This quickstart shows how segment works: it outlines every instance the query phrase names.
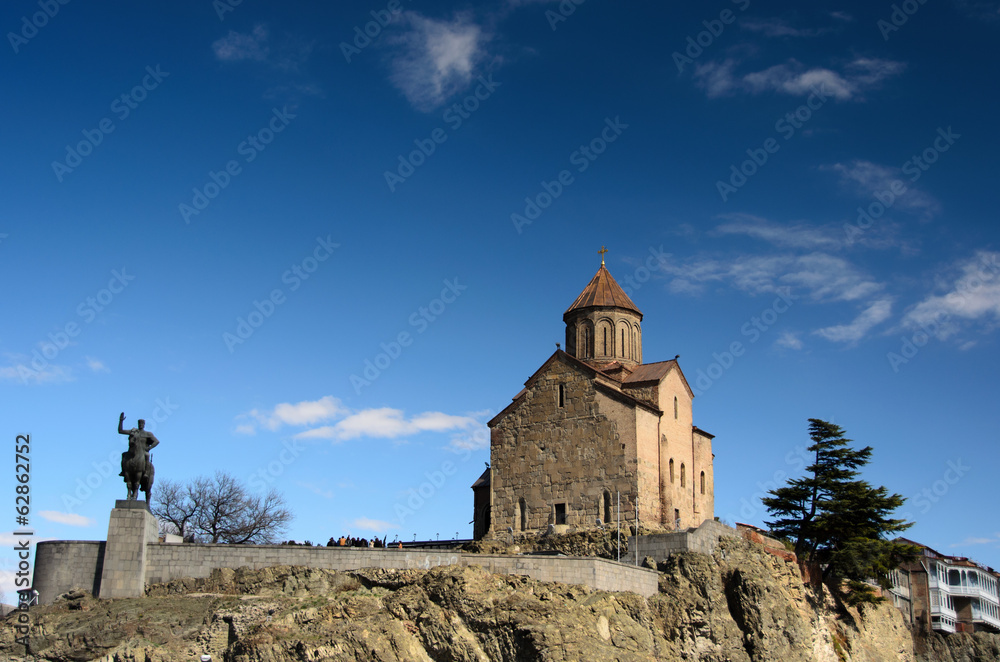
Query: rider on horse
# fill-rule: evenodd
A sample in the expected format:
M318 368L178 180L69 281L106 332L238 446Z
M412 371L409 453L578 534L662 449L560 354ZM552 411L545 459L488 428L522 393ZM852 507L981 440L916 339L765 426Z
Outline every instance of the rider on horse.
M126 469L130 464L129 460L134 459L133 453L142 452L142 476L135 476L135 482L139 483L143 476L147 477L145 489L148 501L148 490L151 486L149 479L152 473L152 465L150 458L149 451L160 443L151 432L145 430L145 419L138 419L138 428L132 428L128 430L122 429L125 415L122 411L118 426L118 433L129 436L129 451L122 453L122 470L120 474L129 484L129 478L126 474ZM130 486L129 491L129 498L135 498L138 494L133 494Z

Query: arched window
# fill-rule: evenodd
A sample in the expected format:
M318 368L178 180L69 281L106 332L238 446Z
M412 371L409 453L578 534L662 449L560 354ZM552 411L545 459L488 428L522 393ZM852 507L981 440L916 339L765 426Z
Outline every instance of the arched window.
M607 524L612 521L611 495L609 491L605 491L603 497L604 501L603 505L603 509L604 523Z
M608 341L608 337L607 329L606 326L603 330L603 347L602 354L607 357L608 351L607 343Z
M621 330L621 355L623 358L627 358L625 350L626 349L625 334L625 330L623 327Z
M680 467L680 484L682 488L685 487L685 465L682 463Z
M675 420L678 419L678 400L676 396L675 396L673 401L674 413Z
M669 461L669 476L670 482L672 485L675 481L674 466L674 460L671 458Z
M705 473L703 470L700 474L700 491L703 496L705 493Z
M526 504L524 498L520 498L518 502L518 508L519 530L524 532L527 528L527 523Z
M564 385L559 383L558 390L558 407L562 408L565 404L565 400Z

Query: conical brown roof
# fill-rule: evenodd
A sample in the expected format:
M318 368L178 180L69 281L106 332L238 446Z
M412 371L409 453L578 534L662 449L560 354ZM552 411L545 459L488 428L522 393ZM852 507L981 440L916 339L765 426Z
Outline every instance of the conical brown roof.
M639 315L641 319L642 314L611 275L604 265L602 264L598 271L574 302L567 310L564 316L575 310L592 307L614 307L629 310Z

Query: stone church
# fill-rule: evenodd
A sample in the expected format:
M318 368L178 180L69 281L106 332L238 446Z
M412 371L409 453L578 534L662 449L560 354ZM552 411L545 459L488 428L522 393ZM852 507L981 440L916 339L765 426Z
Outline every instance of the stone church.
M617 522L620 502L621 522L632 524L638 515L641 526L671 530L697 526L714 516L712 435L693 425L692 405L693 393L676 359L644 364L641 323L644 316L608 271L603 261L594 277L562 316L566 325L565 351L557 349L525 383L512 402L488 423L491 430L491 464L473 486L475 505L474 538L499 537L515 532L592 527Z

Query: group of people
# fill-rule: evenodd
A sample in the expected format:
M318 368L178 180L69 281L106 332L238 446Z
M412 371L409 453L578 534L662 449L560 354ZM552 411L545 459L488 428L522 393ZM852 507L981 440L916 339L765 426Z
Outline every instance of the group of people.
M387 548L386 537L379 539L377 537L370 540L363 538L356 538L349 536L342 536L338 539L330 538L327 544L328 547L340 546L341 547L358 547L381 548ZM402 549L402 542L391 545Z

